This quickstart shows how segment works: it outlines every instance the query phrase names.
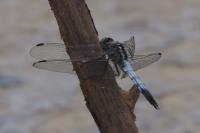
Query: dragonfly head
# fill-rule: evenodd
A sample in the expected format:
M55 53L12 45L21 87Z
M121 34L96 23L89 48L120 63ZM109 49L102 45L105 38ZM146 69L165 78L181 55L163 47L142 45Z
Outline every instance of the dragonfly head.
M106 38L103 38L100 40L100 44L104 44L114 41L113 39L109 37L104 37Z
M100 41L100 44L103 50L105 50L109 49L109 48L108 44L114 41L113 39L109 37L104 37L106 38L102 38Z
M122 43L118 42L119 41L114 41L112 38L106 37L102 39L101 38L100 44L105 53L109 58L110 59L116 64L118 64L122 62L122 60L127 59L127 54Z

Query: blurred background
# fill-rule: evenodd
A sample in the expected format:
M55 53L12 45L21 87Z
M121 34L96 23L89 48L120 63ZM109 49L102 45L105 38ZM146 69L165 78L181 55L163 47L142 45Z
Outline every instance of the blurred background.
M152 93L156 98L159 103L161 110L157 111L141 96L135 110L137 118L136 122L139 129L140 133L199 133L200 127L200 92L199 88L200 84L200 62L198 58L200 57L200 0L166 0L168 1L152 0L86 0L93 16L100 38L108 36L120 41L128 40L130 36L134 35L136 43L136 53L162 52L163 56L160 61L138 72L142 79L150 89ZM57 24L47 0L1 0L0 9L0 110L0 133L97 133L99 132L89 112L85 106L85 102L79 87L79 83L77 77L72 75L45 71L33 68L32 64L35 60L29 56L29 49L36 44L42 42L62 42L59 33ZM131 81L124 80L119 83L124 88L131 88Z

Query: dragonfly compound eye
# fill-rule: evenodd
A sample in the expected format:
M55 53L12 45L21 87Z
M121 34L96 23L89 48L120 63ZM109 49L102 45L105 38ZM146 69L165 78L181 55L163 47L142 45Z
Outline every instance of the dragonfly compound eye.
M106 38L102 38L100 41L101 46L103 44L105 44L109 42L113 41L113 39L109 37L104 37Z

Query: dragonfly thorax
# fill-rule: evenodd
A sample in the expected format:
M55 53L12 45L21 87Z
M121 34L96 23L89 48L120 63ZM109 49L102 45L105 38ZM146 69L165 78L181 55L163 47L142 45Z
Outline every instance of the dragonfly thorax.
M128 58L127 54L124 47L122 43L115 41L111 38L103 38L100 42L101 46L105 53L108 57L110 59L116 64L122 64L120 63L124 60L127 60Z

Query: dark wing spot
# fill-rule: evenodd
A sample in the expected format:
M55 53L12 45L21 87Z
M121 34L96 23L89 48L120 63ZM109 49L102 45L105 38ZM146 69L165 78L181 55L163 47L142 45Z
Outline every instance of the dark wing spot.
M46 60L43 60L33 63L33 67L34 66L39 63L46 62L48 61Z
M40 43L35 46L43 46L44 44L45 43Z

